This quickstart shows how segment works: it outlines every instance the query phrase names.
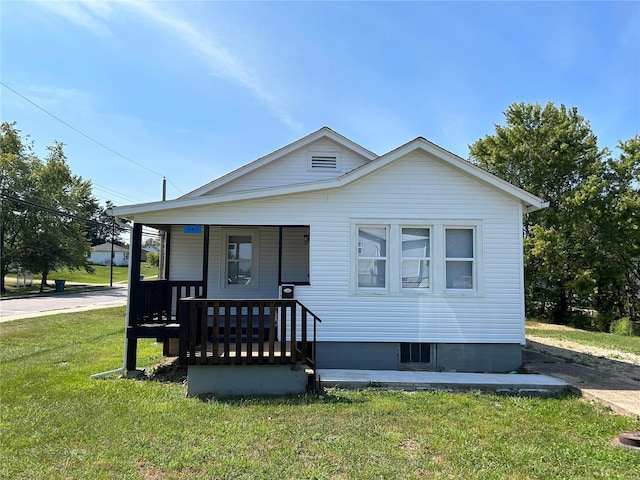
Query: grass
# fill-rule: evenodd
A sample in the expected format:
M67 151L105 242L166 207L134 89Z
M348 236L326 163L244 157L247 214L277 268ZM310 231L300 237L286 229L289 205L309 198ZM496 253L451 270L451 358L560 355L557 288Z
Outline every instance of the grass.
M71 271L67 269L51 272L49 276L50 279L63 279L72 282L86 283L90 284L101 283L109 283L110 279L110 266L93 265L94 273L88 273L83 270L79 270ZM128 279L128 267L113 266L113 282L126 282ZM146 263L141 263L141 274L148 278L156 277L158 273L158 268Z
M552 330L541 328L535 328L540 323L534 322L527 322L526 327L526 333L529 335L565 340L593 346L615 350L640 355L640 337L627 336L610 333L585 331L581 330Z
M185 385L175 382L124 379L113 377L92 381L90 374L110 370L122 364L124 307L0 323L0 452L0 479L89 479L294 478L445 478L498 479L575 478L630 479L640 471L640 454L609 443L619 432L640 430L639 421L615 415L570 395L555 398L529 398L435 392L406 393L393 391L330 391L324 394L278 397L256 397L203 400L185 397ZM160 361L161 347L150 341L140 341L137 363L148 367Z
M81 286L73 284L92 285L105 284L110 284L110 266L93 265L94 272L90 273L83 270L73 270L65 269L50 272L48 284L45 288L45 292L55 291L54 279L66 280L65 290L71 290L78 291L83 289ZM40 278L35 274L33 286L26 288L16 288L16 274L10 274L5 277L5 281L7 289L7 293L2 295L9 297L20 295L38 294L40 286ZM126 283L128 280L128 267L113 266L113 283ZM144 275L145 279L152 279L157 277L158 273L158 268L147 263L141 263L141 275Z

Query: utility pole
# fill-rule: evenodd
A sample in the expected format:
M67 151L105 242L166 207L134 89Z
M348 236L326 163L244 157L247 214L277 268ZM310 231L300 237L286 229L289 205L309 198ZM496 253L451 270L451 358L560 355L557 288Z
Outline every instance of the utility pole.
M115 225L115 219L112 219L111 228L111 251L110 272L110 287L114 286L113 285L113 274L114 252L114 247Z
M165 246L166 232L163 230L159 230L160 236L160 247L158 253L158 279L164 279L165 269ZM166 177L163 176L162 187L162 201L166 201Z

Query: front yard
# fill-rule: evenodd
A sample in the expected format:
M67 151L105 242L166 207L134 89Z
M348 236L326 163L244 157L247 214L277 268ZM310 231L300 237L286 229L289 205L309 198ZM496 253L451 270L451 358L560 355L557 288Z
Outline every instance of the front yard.
M54 279L66 280L65 291L74 290L79 291L99 285L107 285L110 283L111 271L109 266L96 265L92 265L94 271L90 273L83 270L75 270L71 271L65 268L58 271L51 271L48 277L48 283L44 291L48 293L55 291L55 286ZM3 296L10 297L18 295L31 294L38 293L40 286L40 277L37 275L33 275L33 283L31 287L24 288L16 286L17 282L17 276L14 272L4 277L7 291ZM127 283L128 279L128 267L113 266L113 283ZM147 279L152 279L157 278L158 272L158 268L148 263L141 263L141 274Z
M378 391L330 391L323 394L291 397L262 397L203 400L185 397L185 385L160 379L134 380L112 377L92 381L91 374L114 369L122 365L124 307L0 323L0 448L4 459L0 464L0 477L8 479L95 478L169 479L220 478L581 478L623 479L638 478L640 454L609 443L620 432L640 430L639 421L614 415L599 407L572 396L539 399L476 394ZM149 367L161 361L161 347L149 341L140 341L138 362Z

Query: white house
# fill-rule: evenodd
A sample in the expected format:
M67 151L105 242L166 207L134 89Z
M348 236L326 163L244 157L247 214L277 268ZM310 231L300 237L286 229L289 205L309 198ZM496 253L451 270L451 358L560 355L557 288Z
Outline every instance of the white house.
M114 208L114 214L133 221L132 253L139 244L142 224L167 232L167 255L162 310L147 304L129 305L129 368L135 367L135 339L145 336L139 326L161 318L165 326L187 301L177 302L176 297L194 295L202 298L182 315L182 356L194 365L235 345L238 358L253 348L246 321L256 322L258 306L243 308L240 299L261 300L282 298L282 285L292 285L295 302L318 319L314 356L321 368L390 369L429 369L441 371L502 372L521 366L521 345L525 343L522 214L546 207L545 201L498 178L421 137L379 156L326 127L174 200ZM226 314L227 323L237 321L224 342L215 338ZM130 288L145 288L149 298L150 282L134 282ZM202 329L196 338L184 339L188 329ZM242 328L243 338L234 337L235 327ZM295 335L300 335L300 317L293 313L298 326ZM165 336L180 337L175 329ZM224 299L237 303L212 303ZM272 302L271 310L281 308ZM157 328L148 335L161 333Z
M88 259L90 263L98 265L110 265L111 252L112 248L110 242L92 246ZM114 243L113 248L113 265L120 266L127 266L129 258L129 250Z

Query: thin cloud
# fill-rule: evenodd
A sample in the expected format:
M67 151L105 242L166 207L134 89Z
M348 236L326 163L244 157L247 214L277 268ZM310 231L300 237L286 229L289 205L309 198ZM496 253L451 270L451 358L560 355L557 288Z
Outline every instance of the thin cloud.
M163 11L151 2L132 1L104 2L87 0L58 2L40 1L41 6L98 36L110 36L111 32L105 20L111 15L113 5L127 5L162 27L169 33L190 46L195 56L205 63L214 75L234 82L245 88L266 105L276 118L295 131L300 132L302 127L285 109L280 98L272 93L256 73L251 71L234 55L216 42L195 25Z
M280 99L276 96L270 93L267 87L255 73L247 69L239 59L204 33L195 25L172 15L168 15L149 2L133 2L128 3L148 18L165 27L170 33L189 45L198 58L202 59L211 70L214 75L234 81L241 85L266 104L276 117L289 127L297 131L301 130L301 125L293 119L291 115L282 107Z
M39 1L38 3L44 8L58 15L98 36L110 36L111 32L104 20L110 14L110 8L108 2L82 1L77 2L67 1L63 2L57 1Z

